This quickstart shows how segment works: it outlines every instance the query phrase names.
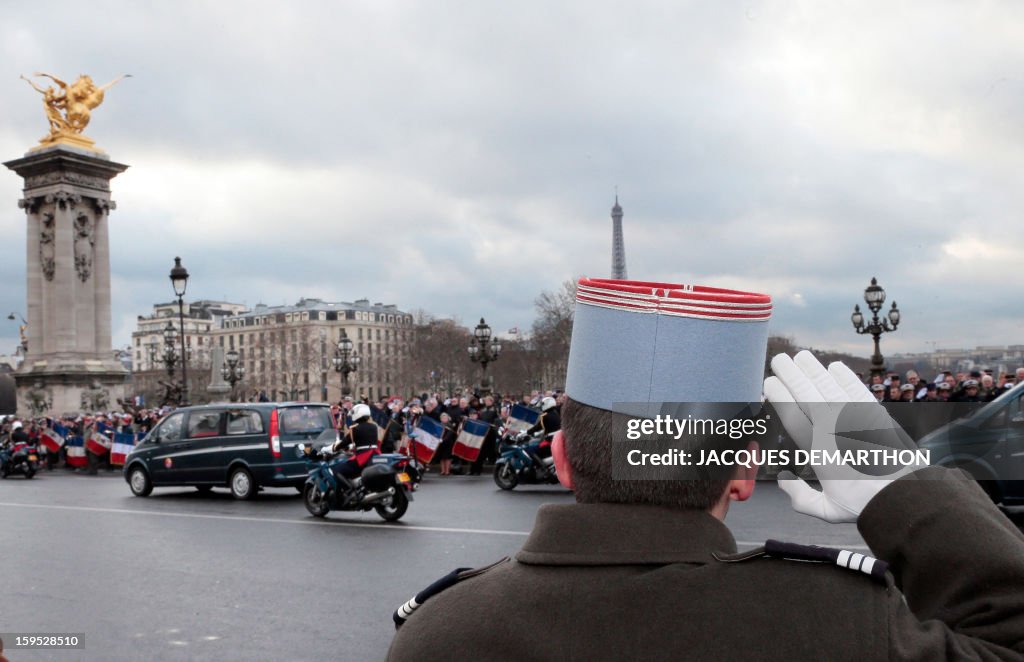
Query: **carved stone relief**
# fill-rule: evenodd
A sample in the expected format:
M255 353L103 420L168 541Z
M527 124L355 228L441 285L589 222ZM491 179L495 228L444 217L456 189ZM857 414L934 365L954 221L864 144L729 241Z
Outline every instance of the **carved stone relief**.
M93 252L95 240L94 223L86 213L79 213L74 220L74 257L76 270L79 278L82 282L86 282L91 274L93 262Z
M40 227L40 263L42 271L46 280L52 281L55 270L55 218L53 213L45 212L41 214Z
M65 183L105 191L109 191L109 181L103 178L90 176L72 172L62 171L58 171L27 177L25 187L29 189L56 184Z
M57 191L57 192L45 195L45 201L49 204L56 202L60 209L74 209L81 200L81 196L78 194L65 191Z
M19 200L18 201L18 207L25 210L27 214L35 213L42 199L41 197L35 196L30 196Z
M29 410L30 415L34 417L41 416L49 411L52 406L52 395L49 389L45 388L41 381L36 381L33 386L26 394L26 404Z
M109 393L107 389L103 388L97 380L93 380L89 389L84 390L81 394L80 400L81 410L86 413L105 412L109 405Z

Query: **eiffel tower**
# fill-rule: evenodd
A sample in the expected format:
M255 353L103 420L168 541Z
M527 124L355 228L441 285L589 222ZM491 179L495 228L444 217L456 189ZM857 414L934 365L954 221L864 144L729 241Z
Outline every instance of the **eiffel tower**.
M627 275L624 242L622 228L622 221L623 213L622 208L619 204L617 195L616 193L615 202L611 212L611 217L613 220L613 236L611 277L614 279L624 280L628 278Z

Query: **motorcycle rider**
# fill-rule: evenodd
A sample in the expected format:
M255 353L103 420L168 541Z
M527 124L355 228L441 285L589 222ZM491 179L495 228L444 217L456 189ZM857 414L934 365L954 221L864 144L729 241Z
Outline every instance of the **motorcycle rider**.
M536 424L527 430L527 434L532 435L540 431L544 433L535 454L545 468L550 464L552 438L555 432L561 430L561 421L555 398L548 396L542 399L541 404L542 413Z
M12 425L12 430L10 436L10 443L12 447L17 447L18 444L27 444L29 440L29 436L24 429L21 421L16 420Z
M378 445L378 427L371 419L371 411L367 404L360 403L351 408L351 414L352 424L342 438L331 445L331 452L336 453L346 447L353 451L353 455L343 462L339 462L335 468L335 472L347 478L357 477L369 462L371 457L380 453Z

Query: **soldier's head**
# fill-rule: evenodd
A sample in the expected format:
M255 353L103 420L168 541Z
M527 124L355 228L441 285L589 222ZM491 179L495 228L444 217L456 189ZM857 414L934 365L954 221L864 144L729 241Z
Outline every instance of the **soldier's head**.
M623 402L657 415L672 403L760 403L771 301L769 296L711 288L583 278L579 281L562 416L562 430L555 435L552 451L560 481L574 491L578 503L629 503L708 511L723 518L730 500L744 500L751 495L757 466L730 468L720 474L695 479L691 474L676 480L617 480L613 475L613 452L625 456L625 439L613 439L613 419L622 416Z

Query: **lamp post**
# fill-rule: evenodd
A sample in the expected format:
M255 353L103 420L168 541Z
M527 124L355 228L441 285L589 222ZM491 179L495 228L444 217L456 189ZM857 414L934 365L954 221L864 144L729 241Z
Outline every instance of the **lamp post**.
M181 403L184 407L188 403L187 362L186 357L184 321L183 310L183 298L185 294L189 275L187 269L181 265L181 257L175 257L175 266L171 269L169 277L171 281L173 290L178 299L181 349L182 386L181 397Z
M877 284L876 278L872 278L871 283L865 290L864 299L872 314L872 318L865 325L865 319L857 304L850 319L857 334L869 334L873 337L874 345L874 352L871 358L871 374L885 375L885 367L879 344L880 337L883 333L895 331L900 321L900 312L895 301L885 317L880 318L878 314L881 309L886 297L884 289Z
M151 341L144 344L147 352L148 365L150 370L154 369L157 361L157 341Z
M27 328L28 324L24 317L18 313L14 312L10 312L7 319L13 321L20 320L19 331L20 346L19 347L18 352L24 355L27 353L28 343L28 339L25 332Z
M225 362L221 369L222 378L230 384L231 390L231 401L236 402L235 388L236 384L244 378L245 370L243 366L239 364L239 360L240 356L238 351L234 349L229 349L225 355Z
M334 369L341 374L342 378L341 387L342 396L350 394L349 381L349 374L356 371L361 360L353 348L353 343L347 336L346 330L342 328L341 337L337 343L336 351L332 360Z
M172 323L168 321L162 332L164 341L162 360L167 370L168 378L173 381L175 374L175 370L178 360L178 354L175 346L177 341L178 334Z
M497 337L492 338L492 330L482 317L472 333L476 344L468 346L468 351L470 360L481 364L482 368L481 387L481 393L487 395L490 391L490 385L487 374L487 365L498 359L502 347Z

